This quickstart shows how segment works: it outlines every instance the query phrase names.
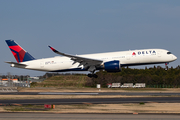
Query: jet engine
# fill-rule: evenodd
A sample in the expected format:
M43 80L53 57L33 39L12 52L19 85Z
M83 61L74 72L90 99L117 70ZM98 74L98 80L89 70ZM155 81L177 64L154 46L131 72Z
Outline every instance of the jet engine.
M116 60L112 61L106 62L104 64L104 69L108 72L120 72L121 70L121 68L120 61Z

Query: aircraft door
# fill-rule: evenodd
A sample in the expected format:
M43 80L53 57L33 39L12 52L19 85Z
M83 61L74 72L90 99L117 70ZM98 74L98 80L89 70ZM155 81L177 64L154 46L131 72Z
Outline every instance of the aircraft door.
M157 55L158 53L158 57L161 57L161 51L158 51Z
M44 61L41 61L40 64L40 68L44 68Z
M130 60L130 54L128 52L126 55L126 60Z

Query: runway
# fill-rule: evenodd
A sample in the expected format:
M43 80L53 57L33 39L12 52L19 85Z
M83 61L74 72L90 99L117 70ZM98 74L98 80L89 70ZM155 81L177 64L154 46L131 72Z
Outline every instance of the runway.
M172 93L166 92L168 93L164 92L162 93L160 92L0 92L0 95L119 95L134 96L146 96L144 95L149 96L180 96L180 93Z
M32 104L36 105L49 104L56 104L54 105L63 104L82 104L86 103L99 104L113 104L130 103L142 103L140 102L149 103L153 102L162 103L180 103L180 97L127 97L125 98L87 98L81 99L83 98L69 99L29 99L11 100L0 100L0 104L4 105L5 104Z
M141 114L137 115L129 114L60 114L42 113L8 113L0 113L0 120L11 120L9 119L18 120L32 120L36 119L41 120L57 120L61 119L66 120L92 120L90 119L97 120L163 120L178 120L180 119L180 115L172 114L169 115L165 114Z
M131 103L138 103L142 102L146 103L150 102L167 103L180 103L180 93L174 93L162 92L164 93L158 92L0 92L0 95L81 95L100 96L105 96L118 95L122 95L125 97L119 98L84 98L62 99L28 99L4 100L0 100L0 104L81 104L85 103L100 104L110 104ZM140 96L141 97L136 97L136 96ZM143 97L144 96L146 97Z

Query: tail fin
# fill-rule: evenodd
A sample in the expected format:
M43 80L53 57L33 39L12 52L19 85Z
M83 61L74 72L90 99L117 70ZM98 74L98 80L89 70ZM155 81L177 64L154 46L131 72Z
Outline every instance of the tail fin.
M15 58L18 63L20 62L31 61L29 60L33 60L36 58L33 57L20 46L13 40L6 40L6 42L8 45L11 51Z

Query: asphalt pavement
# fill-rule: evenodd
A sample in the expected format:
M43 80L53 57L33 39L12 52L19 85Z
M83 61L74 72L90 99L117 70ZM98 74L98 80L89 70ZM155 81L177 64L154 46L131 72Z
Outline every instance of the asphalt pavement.
M180 120L180 115L176 114L168 114L170 115L164 114L140 114L136 115L130 114L63 114L41 113L0 113L0 120L37 120L35 119L40 120Z
M166 92L168 93L164 92L163 93L159 92L0 92L0 95L119 95L134 96L180 96L180 93L174 93Z
M4 100L0 100L0 104L4 105L5 104L32 104L36 105L47 104L56 104L54 105L63 104L82 104L86 103L99 104L113 104L130 103L142 103L140 102L148 103L152 102L163 103L180 103L180 97L124 97L126 98L122 97L124 98L83 98L65 99L26 99Z

